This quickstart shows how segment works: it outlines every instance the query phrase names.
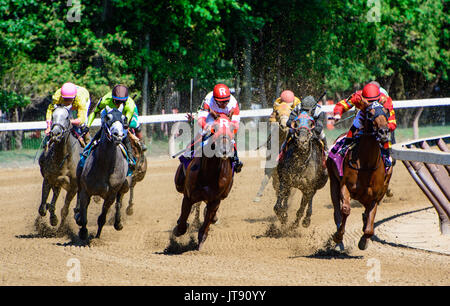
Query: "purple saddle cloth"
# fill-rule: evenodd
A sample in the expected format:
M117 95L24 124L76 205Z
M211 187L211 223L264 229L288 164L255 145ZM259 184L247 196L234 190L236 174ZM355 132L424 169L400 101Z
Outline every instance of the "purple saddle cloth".
M343 176L343 163L344 159L348 152L348 149L345 153L343 157L338 153L342 146L344 142L344 136L336 141L335 145L330 149L328 153L328 157L332 159L336 165L338 172L341 177ZM385 171L387 174L387 172L390 167L385 167ZM337 153L335 153L331 152L333 151ZM383 159L385 158L383 155Z
M343 176L343 161L347 152L346 152L344 156L342 156L338 153L342 146L344 142L345 137L346 136L342 137L336 141L335 145L331 148L330 149L328 153L328 157L332 159L336 165L338 172L341 177ZM337 153L335 153L331 152L333 151Z

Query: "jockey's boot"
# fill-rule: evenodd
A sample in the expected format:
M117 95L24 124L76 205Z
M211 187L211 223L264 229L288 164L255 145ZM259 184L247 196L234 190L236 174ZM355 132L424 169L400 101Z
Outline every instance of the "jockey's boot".
M136 167L136 162L134 157L133 154L130 138L127 136L122 141L125 146L127 153L129 161L129 166L130 170L134 171Z
M91 150L92 150L96 143L99 139L101 135L101 128L88 143L87 141L86 144L86 145L82 153L82 156L86 158L89 154ZM87 133L86 135L88 135ZM90 135L89 136L90 138Z
M389 149L383 148L380 149L381 153L384 163L385 167L388 168L392 166L392 162L391 161Z
M147 148L143 139L143 135L141 130L139 129L141 128L136 128L135 131L136 131L136 135L139 139L139 144L141 147L143 152L147 151Z
M235 148L234 153L233 161L235 165L235 169L234 169L236 173L239 173L241 170L243 166L243 164L239 159L237 154L237 150Z

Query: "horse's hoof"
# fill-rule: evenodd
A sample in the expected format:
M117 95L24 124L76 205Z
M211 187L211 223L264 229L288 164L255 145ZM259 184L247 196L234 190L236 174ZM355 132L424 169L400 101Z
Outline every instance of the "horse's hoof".
M361 250L366 250L368 246L369 239L364 237L361 237L361 238L358 244L358 248Z
M75 218L76 223L78 226L82 226L81 221L81 217L80 213L76 213L74 216L74 220Z
M51 217L50 215L50 223L52 226L56 226L58 223L58 219L56 215L52 215Z
M127 207L126 211L127 215L133 215L134 211L132 207Z
M88 231L87 228L81 228L79 232L79 238L82 240L87 240L88 235Z
M174 236L178 237L184 235L186 233L188 226L187 224L186 227L184 229L180 230L180 228L178 224L173 230L173 232Z
M49 204L47 203L40 205L39 210L38 209L39 214L43 217L46 216L46 213L48 209Z
M336 232L337 233L334 233L332 237L334 242L337 244L338 244L342 243L343 237Z
M302 223L302 225L304 228L308 228L310 225L310 220L309 218L305 218Z
M253 202L257 203L261 201L261 198L257 196L257 198L256 196L253 200Z
M123 229L123 227L122 223L115 223L114 226L115 230L119 231Z
M337 243L335 247L335 250L342 251L344 251L345 247L344 249L344 245L343 242L339 242L341 243Z

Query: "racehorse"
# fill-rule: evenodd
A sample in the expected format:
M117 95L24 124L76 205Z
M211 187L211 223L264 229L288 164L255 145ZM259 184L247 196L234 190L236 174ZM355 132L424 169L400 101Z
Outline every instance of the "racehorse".
M363 222L363 234L358 244L359 249L364 250L368 248L368 240L374 235L374 222L377 206L384 196L387 190L392 173L392 166L386 170L381 155L380 147L388 140L389 127L388 129L388 111L380 104L375 102L366 106L366 115L363 120L363 133L359 136L355 146L348 151L343 160L342 167L342 171L340 171L340 165L335 163L337 155L329 154L326 163L330 179L330 191L334 209L334 220L337 227L337 231L333 236L333 240L342 247L343 236L345 231L346 220L350 214L350 199L354 199L358 201L365 207L365 211L362 216Z
M279 188L276 189L277 199L274 210L278 218L283 225L286 224L288 217L287 213L288 209L288 199L292 188L299 189L302 193L302 198L300 206L296 214L296 218L291 228L297 228L308 204L307 212L302 224L305 228L309 226L312 213L312 203L315 193L320 189L324 187L328 179L327 170L324 163L325 159L324 150L323 146L319 138L313 133L314 121L306 112L302 112L299 117L294 122L295 126L286 145L286 150L282 154L277 166L277 172L279 179Z
M134 204L133 202L134 192L134 188L137 183L143 180L146 174L147 168L147 159L142 148L139 143L139 139L131 132L128 132L128 137L130 137L132 146L133 154L135 158L136 162L135 170L133 172L131 180L130 191L128 206L126 210L127 215L132 215L134 211L133 208Z
M181 163L177 171L175 178L175 182L177 190L184 195L181 209L181 213L176 225L173 230L173 234L178 237L186 233L188 227L187 220L190 214L193 204L203 201L206 203L206 212L204 216L204 221L198 232L198 250L200 250L206 239L209 231L210 224L214 223L216 214L221 201L227 197L231 189L233 182L233 166L231 160L233 153L234 146L233 141L234 137L233 128L229 118L225 115L221 114L215 121L212 129L212 133L208 136L207 143L201 148L195 152L194 157L185 170L183 170L185 166Z
M292 103L288 103L284 102L279 103L275 102L274 106L274 110L276 121L278 125L277 128L272 129L267 141L266 146L268 150L272 145L276 145L279 149L275 152L279 152L282 143L285 141L289 131L289 129L286 125L287 122L292 109ZM271 155L267 153L266 158L266 163L264 169L264 177L261 182L260 187L253 201L256 202L260 202L264 190L268 183L271 177L273 180L273 186L275 190L278 189L279 183L278 177L274 167L268 164L271 159ZM271 138L272 133L278 133L278 143L274 143Z
M121 213L120 211L124 194L129 190L131 182L131 176L128 175L128 162L125 156L126 149L123 148L122 141L124 137L124 123L125 117L120 110L107 108L107 113L102 121L101 134L99 142L88 157L86 158L84 166L80 165L77 170L78 181L79 189L78 193L79 207L79 211L75 216L76 222L81 228L79 232L80 239L86 240L88 236L88 232L86 227L87 221L87 210L92 196L97 195L104 199L102 212L98 218L98 230L95 238L99 238L103 227L106 221L107 212L115 200L116 202L116 208L114 228L120 231L123 227L121 221Z
M80 158L81 146L78 140L71 132L70 111L63 106L57 106L54 110L52 116L52 122L49 140L45 149L41 154L39 158L40 171L43 178L41 203L38 211L41 216L45 216L48 208L50 212L50 224L55 227L58 223L58 219L55 213L55 205L62 187L67 192L64 205L61 211L61 221L60 228L64 225L69 209L70 204L77 192L78 188L76 174L76 168ZM50 192L50 188L53 192L53 196L50 204L46 203L48 197Z

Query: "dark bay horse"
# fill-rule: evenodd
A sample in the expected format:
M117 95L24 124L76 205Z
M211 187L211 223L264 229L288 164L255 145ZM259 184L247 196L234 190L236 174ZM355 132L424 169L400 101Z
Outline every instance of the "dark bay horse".
M116 208L114 228L120 231L123 227L121 221L121 208L123 196L129 190L131 182L131 176L128 175L128 162L121 147L122 140L124 136L124 123L125 117L120 110L107 108L107 114L102 121L101 134L99 142L92 152L86 159L83 167L78 167L78 179L79 189L78 193L79 203L79 211L75 217L77 224L82 227L79 232L80 239L86 240L88 236L88 232L86 227L87 221L87 210L92 196L96 195L102 197L104 201L101 215L98 218L98 230L95 238L99 238L103 227L106 221L106 216L111 205L116 201Z
M209 138L207 144L196 152L192 161L191 161L184 172L183 167L185 166L181 163L176 173L175 182L177 190L184 195L181 210L181 214L177 222L177 226L173 230L174 235L178 237L186 233L188 227L187 220L190 214L192 206L196 203L203 201L206 203L206 212L204 217L204 221L198 232L198 250L200 250L208 235L210 224L214 222L216 214L221 201L227 197L231 189L233 182L233 169L231 159L234 147L233 142L234 135L232 126L229 118L222 114L215 122L212 134Z
M274 151L279 152L282 143L285 141L289 131L289 129L286 124L288 120L293 107L293 103L289 103L283 102L279 103L275 102L274 107L275 118L278 125L277 128L273 128L268 138L266 146L268 150L273 146L277 146L278 150L271 150ZM279 182L276 167L270 167L269 162L272 158L269 153L266 156L266 163L264 169L264 177L261 182L260 187L253 201L256 202L260 202L263 192L272 177L272 184L275 190L279 187ZM278 142L273 141L274 137L272 137L272 133L278 133Z
M128 131L128 135L131 139L132 148L134 156L136 160L136 165L132 175L130 187L130 192L128 206L125 212L129 215L132 215L134 211L133 209L134 203L133 204L134 192L134 188L137 183L143 180L146 174L147 168L147 159L141 146L139 143L139 139L132 133Z
M50 213L50 224L55 227L59 221L55 213L55 208L56 202L62 188L67 191L64 205L61 211L61 221L60 228L64 225L69 209L70 203L75 196L78 189L76 173L77 165L80 159L81 145L75 136L71 133L70 112L63 106L57 106L54 110L52 116L52 123L49 141L45 149L42 153L39 158L40 171L43 178L41 203L38 211L41 216L45 216L48 209ZM50 188L53 192L53 196L50 204L46 203L48 197L50 192Z
M306 112L302 112L299 119L294 121L296 126L291 135L285 151L278 162L277 171L279 179L279 188L276 189L277 199L274 210L278 218L283 225L286 224L288 217L287 213L288 209L288 199L292 188L298 188L302 193L302 198L300 206L296 214L296 218L291 228L297 228L308 204L307 212L302 224L305 228L309 226L312 213L312 203L315 193L320 189L324 187L328 179L327 170L324 164L324 151L323 146L319 138L313 133L314 121Z
M377 206L384 196L387 190L392 173L392 167L386 170L381 155L380 146L388 140L388 135L389 131L387 118L387 111L383 106L375 102L366 106L366 115L364 119L364 131L359 138L355 146L348 151L344 159L342 166L342 173L340 173L336 164L333 159L329 156L326 162L330 179L330 191L334 209L334 220L337 227L337 231L333 236L333 240L339 245L343 247L342 242L347 218L350 214L350 199L354 199L360 202L365 208L363 215L363 235L358 244L359 249L364 250L368 248L368 240L374 235L374 223Z

